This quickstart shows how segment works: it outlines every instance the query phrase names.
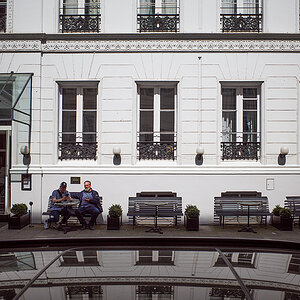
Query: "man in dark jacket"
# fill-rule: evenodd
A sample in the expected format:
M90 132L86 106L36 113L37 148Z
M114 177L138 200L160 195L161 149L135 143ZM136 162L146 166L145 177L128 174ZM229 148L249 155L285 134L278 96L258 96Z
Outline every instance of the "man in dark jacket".
M76 215L78 219L82 226L81 229L84 230L87 228L87 224L84 218L85 213L86 214L90 214L91 216L88 226L90 230L94 230L94 225L98 215L103 211L101 206L100 204L100 200L98 192L92 189L91 186L91 182L89 181L85 181L84 184L84 190L78 193L71 193L71 197L74 198L79 199L79 207L75 212Z

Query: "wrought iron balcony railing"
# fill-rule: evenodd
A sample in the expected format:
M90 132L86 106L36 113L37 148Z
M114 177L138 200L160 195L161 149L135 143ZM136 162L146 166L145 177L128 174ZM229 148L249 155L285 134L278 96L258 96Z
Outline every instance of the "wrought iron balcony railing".
M6 14L0 14L0 32L5 32L6 30Z
M262 14L221 14L221 24L222 32L261 32L262 30Z
M97 156L97 142L59 142L58 145L59 155L59 159L62 160L75 160L92 159L96 160Z
M179 7L174 7L156 8L156 12L154 7L149 8L145 7L139 7L137 17L138 31L141 32L179 32Z
M260 156L260 150L259 133L244 132L241 137L238 133L223 133L223 141L221 142L222 160L258 160ZM225 138L226 141L224 141L224 136Z
M60 17L60 28L61 32L65 33L66 32L100 32L101 15L99 14L92 15L90 14L83 15L77 14L61 14Z
M142 133L139 133L138 138L137 147L138 159L141 160L174 160L176 159L176 155L177 143L175 140L176 136L174 132L170 134L173 135L173 141L162 141L163 135L160 138L161 141L141 141L141 137L146 134ZM157 135L153 135L152 138L155 139L159 139Z

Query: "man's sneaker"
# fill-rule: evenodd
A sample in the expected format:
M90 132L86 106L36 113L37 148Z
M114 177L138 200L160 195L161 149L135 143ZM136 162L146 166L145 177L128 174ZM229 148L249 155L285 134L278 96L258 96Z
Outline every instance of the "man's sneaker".
M91 230L95 230L94 226L93 225L89 225L89 229Z
M84 230L85 230L87 226L86 224L82 224L82 227L79 229Z
M48 220L45 220L44 223L44 229L48 229L49 228L49 224Z

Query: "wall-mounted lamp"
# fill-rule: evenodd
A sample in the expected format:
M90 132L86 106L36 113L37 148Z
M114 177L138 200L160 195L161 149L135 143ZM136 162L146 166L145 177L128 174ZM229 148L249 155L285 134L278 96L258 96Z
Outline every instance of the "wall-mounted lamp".
M201 165L203 164L203 160L204 148L199 145L198 145L196 149L196 153L195 162L196 165Z
M21 146L20 151L20 153L24 156L25 156L29 155L30 151L29 153L29 148L26 144L25 146Z
M285 146L282 146L280 149L280 153L278 157L278 164L281 165L285 165L286 163L286 156L289 152L289 148Z
M114 153L113 161L114 165L120 165L121 163L121 148L117 146L113 147L113 155Z

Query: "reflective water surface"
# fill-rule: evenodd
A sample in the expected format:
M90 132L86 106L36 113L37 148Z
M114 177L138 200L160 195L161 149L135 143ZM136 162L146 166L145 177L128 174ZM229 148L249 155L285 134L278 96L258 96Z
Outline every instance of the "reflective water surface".
M24 286L39 272L53 260L53 264L41 274L19 299L56 299L148 299L209 299L213 300L226 299L248 299L245 294L240 284L227 264L231 264L248 290L251 299L293 300L300 299L300 253L294 253L236 252L223 252L228 263L217 250L207 251L174 251L161 249L119 250L100 250L96 248L85 248L65 251L42 251L20 252L0 252L0 300L14 299Z

